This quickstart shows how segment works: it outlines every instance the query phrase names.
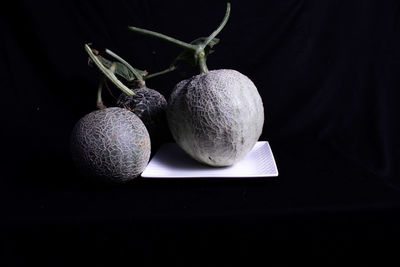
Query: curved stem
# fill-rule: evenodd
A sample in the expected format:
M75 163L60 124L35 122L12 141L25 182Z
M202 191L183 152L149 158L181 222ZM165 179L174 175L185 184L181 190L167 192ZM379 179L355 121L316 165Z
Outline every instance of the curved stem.
M144 35L155 37L160 39L166 41L173 43L183 48L192 50L196 50L197 46L181 41L163 34L156 32L140 28L131 26L128 26L129 31L130 30L141 34Z
M143 81L143 78L141 74L135 69L126 61L116 54L110 50L108 49L106 49L105 52L122 63L123 64L132 72L137 79Z
M147 79L155 77L161 75L174 71L174 70L178 68L177 67L173 65L168 68L166 69L165 70L150 74L144 77L144 80L148 80Z
M229 18L230 14L231 6L229 2L227 4L226 11L225 15L222 21L216 30L208 37L205 42L201 44L203 49L211 42L224 27L226 24Z
M111 67L109 71L105 66L101 64L100 60L94 55L90 47L86 44L85 45L85 49L86 51L89 55L92 60L105 76L109 79L123 92L128 95L133 96L135 95L135 93L127 87L120 81L118 79L115 75L111 69L112 68L114 67L115 70L115 65Z
M211 34L207 39L200 43L194 44L190 44L165 35L160 33L140 28L129 26L128 29L141 34L158 38L175 44L187 50L191 51L191 52L199 67L201 73L205 73L209 71L206 64L206 56L205 49L210 43L220 32L224 27L229 19L231 7L230 3L228 2L226 7L226 11L223 19L219 26ZM148 76L145 78L154 77L160 75L157 73ZM172 65L178 60L181 59L179 55L174 61ZM168 68L167 70L160 72L161 74L169 72Z
M105 83L105 79L103 76L99 84L97 94L97 108L101 109L105 109L106 107L103 103L102 98L102 94L103 84Z

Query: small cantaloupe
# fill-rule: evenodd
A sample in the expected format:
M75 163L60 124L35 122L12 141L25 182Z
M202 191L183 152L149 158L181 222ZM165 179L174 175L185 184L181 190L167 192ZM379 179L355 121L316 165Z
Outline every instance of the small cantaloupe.
M122 108L117 107L113 107L94 111L86 115L76 123L71 134L71 152L73 160L80 169L90 176L113 182L126 182L140 175L148 163L150 156L151 146L148 132L142 121L132 112Z
M196 160L211 166L226 166L231 165L243 158L253 147L260 137L263 128L264 118L264 112L261 98L254 84L249 78L235 70L221 69L198 75L178 83L171 94L167 111L167 117L172 135L181 148Z

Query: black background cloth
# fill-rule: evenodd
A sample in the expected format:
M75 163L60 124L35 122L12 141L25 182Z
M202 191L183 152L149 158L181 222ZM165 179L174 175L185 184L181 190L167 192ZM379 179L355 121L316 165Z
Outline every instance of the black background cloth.
M165 69L181 50L173 45L128 31L128 25L154 30L187 42L211 34L224 16L226 3L221 1L122 1L12 1L10 7L1 7L1 118L2 162L0 215L2 259L12 265L23 265L37 261L58 266L69 266L77 262L100 266L122 261L144 265L219 266L262 260L272 266L307 264L335 265L345 259L364 264L396 259L399 234L399 139L398 106L400 82L400 1L311 1L303 0L273 1L233 1L230 20L219 35L220 42L208 59L208 69L235 69L246 75L255 83L263 100L265 111L265 123L261 139L270 141L280 174L276 179L180 180L138 180L122 185L104 185L87 182L76 170L69 156L69 135L74 124L84 115L96 109L96 92L100 74L88 66L83 44L90 43L102 53L106 47L122 56L135 67L153 72ZM187 67L170 74L149 80L148 85L168 97L176 83L195 74L197 70ZM113 106L113 98L105 95L105 105Z

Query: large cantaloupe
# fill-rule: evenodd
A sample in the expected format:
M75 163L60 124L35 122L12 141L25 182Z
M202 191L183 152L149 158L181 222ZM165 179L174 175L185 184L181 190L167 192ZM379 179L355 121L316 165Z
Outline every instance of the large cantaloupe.
M230 15L230 3L227 3L225 15L221 23L208 37L200 37L190 43L185 42L160 33L141 28L131 26L127 27L133 31L141 34L158 38L174 44L185 49L173 62L185 61L191 65L199 67L200 74L180 82L175 87L170 97L167 112L167 119L172 134L177 144L193 158L205 164L213 166L229 166L242 159L253 147L261 135L264 119L264 112L261 98L253 82L246 76L235 70L222 69L209 71L206 62L207 57L212 51L212 47L220 41L216 37L226 24Z
M167 117L171 132L175 140L180 146L185 151L193 158L205 164L213 166L226 166L231 165L240 160L251 150L259 138L263 129L264 115L262 100L254 84L249 78L235 70L221 69L198 75L178 83L171 94L167 111Z

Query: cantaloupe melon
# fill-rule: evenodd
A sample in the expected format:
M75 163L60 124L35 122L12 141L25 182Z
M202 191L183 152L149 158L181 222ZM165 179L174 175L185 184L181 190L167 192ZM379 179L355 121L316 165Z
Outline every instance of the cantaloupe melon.
M71 152L73 160L80 169L90 176L110 181L119 182L126 182L140 175L148 163L150 156L150 151L151 147L149 135L144 124L135 114L128 110L117 107L113 107L94 111L86 115L76 123L71 134Z
M264 118L264 112L261 98L254 84L249 78L235 70L221 69L212 71L192 77L177 84L170 97L167 113L167 117L171 132L175 140L183 150L196 160L211 166L226 166L231 165L243 158L253 147L260 137L263 128Z

